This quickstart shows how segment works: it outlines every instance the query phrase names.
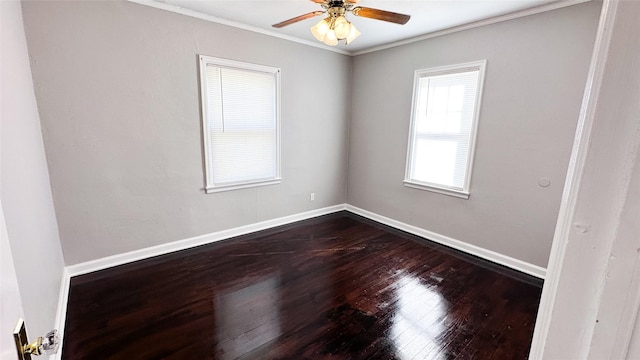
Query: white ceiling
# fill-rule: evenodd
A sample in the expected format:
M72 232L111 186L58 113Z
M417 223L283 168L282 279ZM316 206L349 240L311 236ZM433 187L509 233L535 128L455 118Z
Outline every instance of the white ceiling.
M409 22L403 26L382 21L347 15L348 18L363 34L348 46L341 43L337 48L350 53L357 53L368 49L466 24L528 9L544 6L554 2L553 8L577 3L583 1L569 0L561 1L553 0L373 0L361 0L358 5L411 15ZM311 34L309 28L323 18L322 16L302 21L280 29L271 28L271 25L296 16L322 9L320 5L308 0L164 0L134 1L171 10L194 15L204 14L205 18L213 17L212 21L220 20L224 23L236 24L272 34L282 35L309 43L320 44Z

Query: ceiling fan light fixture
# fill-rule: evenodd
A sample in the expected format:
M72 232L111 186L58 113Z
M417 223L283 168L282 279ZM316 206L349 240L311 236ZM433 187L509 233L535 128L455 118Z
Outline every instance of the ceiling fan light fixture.
M352 23L346 19L346 13L350 12L355 16L383 21L403 25L409 21L410 16L398 13L378 9L359 6L354 5L360 0L310 0L322 7L323 11L314 11L271 25L275 28L280 28L324 14L329 16L319 22L310 29L314 37L325 44L331 46L337 45L340 41L344 40L347 45L352 42L361 35Z
M322 20L312 27L311 26L311 31L314 37L319 41L323 41L325 37L325 36L330 29L329 18L327 18Z
M337 45L338 43L338 38L337 38L335 33L334 30L329 30L326 34L323 40L323 41L326 45L333 46Z

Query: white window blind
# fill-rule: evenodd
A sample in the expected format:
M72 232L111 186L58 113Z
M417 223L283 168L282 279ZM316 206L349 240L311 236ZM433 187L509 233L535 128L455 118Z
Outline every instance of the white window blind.
M210 192L276 183L280 181L279 160L279 69L204 56L200 56L200 63L203 111L203 126L205 147L206 189Z
M474 143L485 61L440 68L416 71L414 83L414 95L405 184L409 186L418 187L463 197L468 197L473 148Z

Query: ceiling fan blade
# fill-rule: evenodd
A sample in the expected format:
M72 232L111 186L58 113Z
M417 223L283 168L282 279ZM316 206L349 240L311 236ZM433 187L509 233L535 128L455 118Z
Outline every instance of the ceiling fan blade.
M406 24L409 20L411 16L387 11L372 8L362 7L359 6L352 9L352 13L357 16L380 20L400 24Z
M319 4L325 3L325 0L310 0L315 3L321 3Z
M288 25L304 20L320 15L324 13L323 11L315 11L309 13L292 18L276 24L272 25L273 27L277 28L281 28Z

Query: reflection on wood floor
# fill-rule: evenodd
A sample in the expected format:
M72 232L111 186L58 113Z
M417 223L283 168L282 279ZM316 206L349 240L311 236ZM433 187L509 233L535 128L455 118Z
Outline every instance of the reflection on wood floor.
M541 288L538 280L457 252L345 212L341 212L220 242L76 277L71 280L63 353L63 359L403 359L527 359Z

